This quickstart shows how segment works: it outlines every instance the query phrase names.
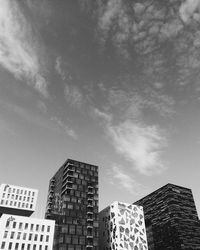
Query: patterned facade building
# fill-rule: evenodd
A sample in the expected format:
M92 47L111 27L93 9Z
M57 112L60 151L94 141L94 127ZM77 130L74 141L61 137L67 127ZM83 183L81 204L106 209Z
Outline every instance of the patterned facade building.
M157 250L166 249L175 250L191 250L200 249L200 227L197 213L192 193L190 189L171 184L168 184L148 195L142 199L134 203L134 204L143 206L144 210L145 219L145 223L147 228L147 235L148 245L150 250Z
M99 236L99 249L102 250L148 250L144 219L143 208L139 206L128 204L116 201L112 204L103 210L99 214L100 231Z
M98 166L93 165L69 159L68 159L51 179L49 185L47 204L46 213L45 217L47 218L56 220L56 231L54 239L54 250L98 250L98 227L99 229L98 220Z

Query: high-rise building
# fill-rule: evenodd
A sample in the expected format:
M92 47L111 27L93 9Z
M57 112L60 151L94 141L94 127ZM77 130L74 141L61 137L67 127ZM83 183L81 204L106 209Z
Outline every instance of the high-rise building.
M0 187L0 216L4 213L8 214L12 214L26 216L30 216L35 210L38 192L38 190L28 188L5 184L1 184Z
M54 239L54 250L61 250L65 249L72 250L98 250L98 227L99 229L98 220L98 166L93 165L69 159L60 167L60 168L54 176L50 180L48 193L46 213L46 218L53 219L56 221L56 231Z
M136 202L134 204L143 206L145 218L145 222L147 230L147 237L149 250L159 250L163 249L180 250L191 250L200 249L200 229L198 221L198 217L192 193L190 189L171 184L167 184L150 194Z
M0 187L0 249L9 250L52 250L53 244L53 240L55 224L55 221L51 220L38 219L29 217L35 210L38 192L38 190L11 185L6 184L2 184Z
M133 205L116 201L112 204L106 208L102 210L99 214L99 250L111 250L109 249L117 250L126 250L124 249L130 250L134 249L135 250L148 250L144 219L143 208L140 206Z

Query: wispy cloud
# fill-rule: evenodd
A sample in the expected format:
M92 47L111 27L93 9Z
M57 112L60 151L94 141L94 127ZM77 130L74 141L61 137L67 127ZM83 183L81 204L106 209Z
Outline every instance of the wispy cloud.
M127 92L120 90L107 89L108 97L108 103L104 102L104 109L93 108L93 115L99 118L104 127L106 133L117 153L118 153L129 162L130 162L132 167L140 173L145 175L149 175L161 173L165 170L163 159L163 154L164 150L167 145L167 139L166 132L157 124L149 124L145 121L144 114L144 110L148 108L152 109L150 112L156 111L157 115L163 116L163 113L168 115L168 111L172 113L172 107L167 109L168 105L172 105L170 101L163 96L159 97L154 95L154 92L149 93L147 98L147 92L144 96L140 95L136 92Z
M78 137L75 131L64 123L62 120L57 117L52 117L51 119L58 127L60 129L66 134L74 139L77 139Z
M117 186L121 188L122 186L127 191L132 194L137 195L141 195L147 191L147 188L138 181L136 180L135 176L130 175L130 173L126 173L123 169L122 166L116 165L118 164L113 164L113 165L109 173L112 177L110 179L111 184L115 184L117 181Z
M64 90L65 96L65 98L67 102L68 103L73 106L77 108L81 108L82 105L84 101L83 95L81 91L77 86L73 85L66 84L65 87L65 92Z
M72 138L77 140L78 136L75 131L75 130L71 128L71 126L67 124L58 117L56 116L49 117L47 113L46 106L43 102L38 102L37 104L37 108L40 112L38 114L38 110L32 109L30 110L26 108L19 105L14 104L5 102L6 101L0 100L0 105L1 109L6 110L7 114L11 114L13 118L15 116L23 120L28 123L56 132L64 134L71 137ZM2 123L2 128L3 130L3 126L6 122ZM0 126L1 128L1 123Z
M116 150L124 157L129 161L133 163L134 167L142 174L149 175L159 173L164 170L164 166L161 160L162 149L164 145L165 139L161 134L159 128L155 126L145 126L140 124L136 124L130 121L126 121L123 123L121 123L115 126L109 124L107 128L108 135L109 135Z
M25 79L28 84L32 86L44 96L46 97L48 96L47 87L47 83L43 75L40 67L41 67L38 56L39 56L38 46L35 41L33 30L32 26L28 21L23 14L17 1L5 0L1 0L0 17L0 64L7 70L13 74L16 78L21 79Z

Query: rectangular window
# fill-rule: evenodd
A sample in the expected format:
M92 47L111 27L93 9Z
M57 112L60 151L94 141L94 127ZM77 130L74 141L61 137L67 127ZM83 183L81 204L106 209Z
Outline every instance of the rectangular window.
M24 250L25 248L25 244L24 242L21 246L21 250Z
M34 225L35 224L31 224L30 230L33 231Z
M40 235L40 241L43 241L43 235Z
M26 233L24 233L23 236L23 240L26 240Z
M36 231L39 231L39 225L37 223L36 227Z
M19 243L16 243L15 246L15 250L19 250Z
M12 248L12 242L10 242L8 248L8 250L11 250Z
M14 232L12 230L10 238L13 239L14 237Z
M7 238L8 232L9 231L5 231L4 234L4 238Z
M31 249L31 245L29 243L27 246L27 250L30 250Z
M32 234L29 234L29 236L28 240L31 241L32 239Z
M19 229L22 229L22 225L24 224L20 223L19 224Z
M42 230L41 228L42 232L44 232L44 230L45 226L43 224L42 226Z
M22 232L18 232L17 237L17 239L20 239L21 233Z
M47 235L46 238L46 242L50 241L49 240L49 235Z
M50 232L50 226L47 227L47 232Z
M25 223L25 230L29 229L28 228L28 223Z
M36 235L35 233L34 241L37 241L38 237L37 233Z
M1 247L1 249L5 249L5 242L2 242Z

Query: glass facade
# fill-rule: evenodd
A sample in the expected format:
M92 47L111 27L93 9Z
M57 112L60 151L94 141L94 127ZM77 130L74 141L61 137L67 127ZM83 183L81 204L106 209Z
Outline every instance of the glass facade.
M96 166L68 159L61 167L50 181L49 188L46 213L45 217L47 218L56 220L56 231L54 239L54 250L65 250L63 249L78 250L90 249L97 250L98 248L98 229L99 225L98 218L98 167Z
M147 232L148 247L151 250L169 249L174 250L174 249L179 250L185 249L189 250L200 249L200 227L197 213L192 193L190 189L178 186L172 184L168 184L164 186L136 202L134 204L143 206L145 217L145 221Z

